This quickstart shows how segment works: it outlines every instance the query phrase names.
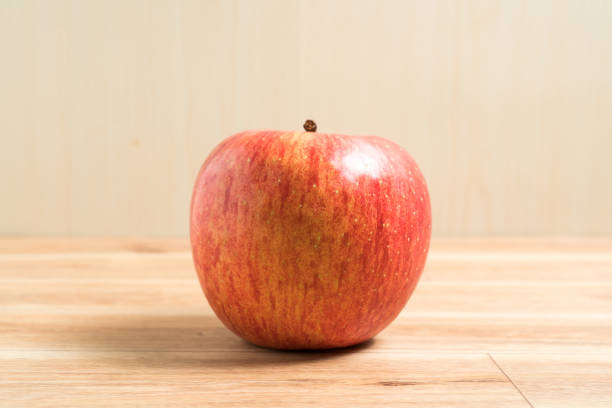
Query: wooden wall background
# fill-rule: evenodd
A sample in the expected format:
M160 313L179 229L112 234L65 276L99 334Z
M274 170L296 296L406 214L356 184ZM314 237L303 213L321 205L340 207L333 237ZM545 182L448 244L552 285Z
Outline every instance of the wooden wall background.
M0 0L0 235L73 235L186 236L190 193L195 173L211 148L224 137L247 128L298 129L306 117L316 118L322 131L383 135L405 146L419 162L429 182L433 204L436 235L567 234L604 235L612 232L612 1L553 0L549 1L141 1L48 1Z

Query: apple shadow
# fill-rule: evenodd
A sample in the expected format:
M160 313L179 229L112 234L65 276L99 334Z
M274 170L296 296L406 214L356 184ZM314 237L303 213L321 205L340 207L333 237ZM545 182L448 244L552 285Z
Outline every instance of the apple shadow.
M224 327L214 315L124 315L76 320L45 335L49 347L78 351L86 357L111 366L167 368L213 368L260 367L298 364L337 358L367 349L374 344L374 339L351 347L327 350L286 351L264 348L246 342Z

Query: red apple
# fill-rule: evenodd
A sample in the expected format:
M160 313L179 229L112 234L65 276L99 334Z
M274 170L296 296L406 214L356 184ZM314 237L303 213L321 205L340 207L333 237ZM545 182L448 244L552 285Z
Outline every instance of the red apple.
M276 131L247 131L231 136L215 148L199 171L191 202L190 235L194 261L202 288L213 310L227 327L248 341L261 346L282 349L320 349L349 346L368 340L392 322L402 309L416 286L426 261L431 231L430 202L425 180L413 158L401 147L383 138L315 133L316 125L308 121L305 127L312 132Z

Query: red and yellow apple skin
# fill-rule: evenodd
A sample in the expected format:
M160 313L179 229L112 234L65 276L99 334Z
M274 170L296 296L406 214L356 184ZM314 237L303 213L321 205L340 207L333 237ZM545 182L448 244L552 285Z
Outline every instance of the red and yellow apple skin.
M392 322L406 304L418 281L426 261L431 231L431 217L429 197L424 178L412 157L398 145L379 137L359 137L309 132L249 131L231 136L216 147L200 169L191 199L190 234L194 262L202 288L213 310L228 328L251 343L276 349L321 349L350 346L368 340Z

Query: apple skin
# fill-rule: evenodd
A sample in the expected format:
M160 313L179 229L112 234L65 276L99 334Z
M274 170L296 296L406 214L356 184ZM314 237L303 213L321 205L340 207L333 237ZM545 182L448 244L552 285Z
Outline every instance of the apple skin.
M228 138L213 150L199 171L192 196L190 219L190 236L194 261L201 286L213 310L224 324L239 336L256 345L279 349L322 349L350 346L370 339L394 320L406 303L418 282L426 260L431 234L431 215L429 197L424 177L412 157L398 145L379 137L360 137L309 132L263 131L245 131Z

